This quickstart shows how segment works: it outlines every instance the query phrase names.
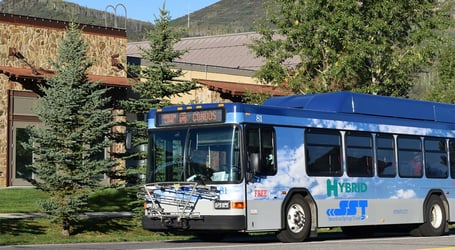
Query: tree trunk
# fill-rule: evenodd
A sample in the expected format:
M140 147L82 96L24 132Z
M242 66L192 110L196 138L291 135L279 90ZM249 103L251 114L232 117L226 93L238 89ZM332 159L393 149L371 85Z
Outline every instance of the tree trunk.
M62 236L66 236L66 237L70 236L70 224L68 218L65 217L64 219L63 217L62 230L61 232Z

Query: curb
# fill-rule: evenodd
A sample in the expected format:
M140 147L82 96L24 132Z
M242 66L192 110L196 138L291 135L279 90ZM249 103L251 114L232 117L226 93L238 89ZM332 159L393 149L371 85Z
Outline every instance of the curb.
M12 219L29 218L38 218L45 217L45 215L41 213L1 213L0 216L0 218Z

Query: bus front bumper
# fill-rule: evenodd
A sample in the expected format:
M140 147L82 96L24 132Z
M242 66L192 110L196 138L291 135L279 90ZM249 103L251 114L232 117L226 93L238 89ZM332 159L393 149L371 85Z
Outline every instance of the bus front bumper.
M185 219L169 218L163 219L144 216L142 218L142 228L153 231L205 231L210 230L233 231L240 231L246 229L246 221L245 216L202 216L199 218L191 218Z

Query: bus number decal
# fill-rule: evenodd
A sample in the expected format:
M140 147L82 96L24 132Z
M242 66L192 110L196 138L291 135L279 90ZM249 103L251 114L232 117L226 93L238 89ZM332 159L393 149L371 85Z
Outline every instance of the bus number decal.
M327 181L327 195L329 198L332 194L336 197L338 197L339 192L342 193L363 193L367 191L367 184L362 182L339 182L336 180L332 181L334 182L332 183L329 178Z
M339 200L339 208L331 208L327 209L326 213L330 220L335 221L361 221L366 219L366 209L368 206L368 200Z
M223 186L219 186L221 187L218 187L218 190L220 194L227 194L228 192L227 193L227 188Z
M263 122L262 115L256 115L256 122L262 122L262 120Z

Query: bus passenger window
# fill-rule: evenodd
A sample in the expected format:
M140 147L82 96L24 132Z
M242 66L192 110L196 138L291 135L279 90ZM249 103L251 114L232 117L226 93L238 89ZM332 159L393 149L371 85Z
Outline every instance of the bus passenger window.
M449 142L449 148L450 164L450 168L451 178L455 179L455 139L450 139Z
M373 168L373 156L372 139L370 133L358 132L346 132L346 144L347 174L352 177L370 177L374 175Z
M342 176L341 159L341 138L340 134L337 130L321 129L307 129L305 138L306 151L306 170L308 175L313 176Z
M422 148L421 139L418 137L413 137L399 136L397 140L398 155L399 163L399 173L400 177L405 177L417 178L422 177L423 170L422 155Z
M428 178L448 178L448 167L447 146L446 139L438 138L431 139L425 139L425 144L424 142L425 148L425 173Z
M249 127L247 130L247 155L252 159L256 159L258 160L257 164L252 165L257 165L258 169L250 169L250 171L255 171L255 174L261 176L275 175L277 170L275 158L275 133L273 128L269 127L257 127L253 128Z
M377 134L375 138L376 140L377 167L377 173L379 177L396 177L396 170L395 151L394 140L393 135L383 134Z

